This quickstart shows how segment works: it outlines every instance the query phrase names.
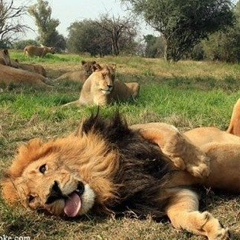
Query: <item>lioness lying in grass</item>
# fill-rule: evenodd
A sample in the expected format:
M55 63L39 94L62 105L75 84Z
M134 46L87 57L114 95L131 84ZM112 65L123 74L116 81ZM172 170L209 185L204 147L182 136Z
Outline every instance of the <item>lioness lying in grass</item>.
M138 83L134 82L135 83L124 83L115 79L115 65L102 67L98 65L94 72L90 75L84 83L81 90L80 94L80 98L76 101L71 102L64 105L64 106L75 105L92 106L90 105L106 106L115 102L124 102L129 101L138 96L140 87Z
M11 60L12 66L15 66L13 67L18 68L32 72L37 73L45 77L47 77L47 73L45 69L42 65L38 64L28 64L19 62L16 58L15 60Z
M0 84L4 86L15 85L25 85L40 88L52 88L52 86L47 84L48 79L41 75L36 73L24 70L11 67L10 66L0 65Z
M77 82L84 83L89 76L98 68L100 67L99 64L96 63L96 61L83 61L85 60L81 61L82 67L80 70L76 71L69 72L65 73L52 81L54 82L58 82L64 80L75 82Z
M1 51L0 52L0 84L4 86L15 85L29 85L34 87L45 88L51 88L51 86L47 84L48 79L44 76L46 76L46 72L44 68L40 65L24 64L22 64L17 61L10 58L9 51L7 50L3 50Z

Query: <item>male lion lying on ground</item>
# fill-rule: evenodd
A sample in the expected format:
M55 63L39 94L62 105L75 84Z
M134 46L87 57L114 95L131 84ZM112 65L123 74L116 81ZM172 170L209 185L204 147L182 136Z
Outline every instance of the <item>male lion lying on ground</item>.
M115 213L122 213L129 210L141 216L151 215L158 219L166 214L175 228L189 231L198 235L206 236L210 240L225 240L230 239L228 228L224 228L217 219L208 212L200 212L197 193L191 188L195 185L202 185L219 188L227 191L240 192L240 138L219 130L212 139L205 141L205 135L198 135L195 143L195 130L182 134L175 127L161 123L150 123L129 127L125 121L117 114L111 119L103 119L97 114L82 122L77 132L67 137L45 142L38 139L30 141L27 145L20 147L19 152L12 164L5 179L2 184L3 196L6 201L11 204L21 204L33 210L44 210L52 214L72 218L93 212L110 214ZM224 177L218 172L225 172ZM198 146L201 141L202 145Z
M96 69L87 79L84 83L81 90L80 94L80 98L76 101L71 102L64 105L63 106L75 105L92 106L90 105L106 106L115 102L124 102L129 101L138 96L139 92L139 84L135 82L129 83L124 83L115 79L115 65L111 66L105 66L95 65Z
M24 47L24 53L29 57L33 57L35 56L42 57L42 58L46 56L46 54L51 53L51 54L55 54L55 50L56 51L54 47L45 47L47 46L40 47L32 45L31 45Z

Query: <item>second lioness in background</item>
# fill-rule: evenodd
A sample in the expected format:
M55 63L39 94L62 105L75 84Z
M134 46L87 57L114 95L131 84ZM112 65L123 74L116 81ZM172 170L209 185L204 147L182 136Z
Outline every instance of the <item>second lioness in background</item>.
M99 64L94 61L86 61L82 60L81 63L81 69L77 71L73 71L65 73L54 80L52 81L55 82L59 82L63 80L67 80L68 81L84 83L89 76L98 68L99 68Z

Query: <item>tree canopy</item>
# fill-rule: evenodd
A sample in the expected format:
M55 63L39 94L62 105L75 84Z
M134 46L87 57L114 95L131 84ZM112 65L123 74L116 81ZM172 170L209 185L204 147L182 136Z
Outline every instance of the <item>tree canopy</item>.
M9 1L4 0L0 0L0 47L7 47L8 44L15 40L16 40L17 33L24 33L29 27L21 22L21 17L27 14L27 10L26 6L22 5L17 7L13 0Z
M109 41L108 41L102 33L101 29L95 24L95 21L91 20L84 20L82 21L77 21L71 24L67 31L69 31L67 43L67 47L70 52L79 53L87 52L91 55L93 56L98 55L98 54L102 56L109 53L111 50L107 47L105 46L111 46Z
M35 18L35 22L38 28L39 38L39 42L43 45L48 46L52 46L56 47L60 49L65 49L66 45L66 43L64 37L58 33L56 29L57 27L60 23L58 19L55 19L51 18L52 10L53 9L49 6L47 1L39 0L38 0L37 4L32 5L28 10L29 14L33 16Z
M112 54L117 55L119 55L121 46L122 47L126 47L127 44L131 44L136 36L136 27L135 29L136 22L132 20L131 16L127 18L114 17L110 17L108 16L110 15L106 14L101 16L99 21L96 21L96 23L103 31L105 35L111 42Z
M147 23L151 25L154 29L162 34L165 40L165 58L168 60L178 61L198 43L210 34L226 27L233 23L234 19L232 8L232 4L230 0L123 0L121 2L130 3L133 11L138 14L142 15Z
M104 14L99 20L85 20L72 23L68 29L69 32L67 44L69 52L79 52L77 53L87 52L94 56L98 55L102 56L111 54L115 55L119 55L122 51L126 52L130 51L134 52L136 43L134 41L136 34L135 25L130 23L130 19L112 18Z
M233 25L223 30L220 30L210 35L208 39L203 41L202 45L206 59L215 60L229 62L240 62L240 0L236 5L233 10L234 15L236 20Z

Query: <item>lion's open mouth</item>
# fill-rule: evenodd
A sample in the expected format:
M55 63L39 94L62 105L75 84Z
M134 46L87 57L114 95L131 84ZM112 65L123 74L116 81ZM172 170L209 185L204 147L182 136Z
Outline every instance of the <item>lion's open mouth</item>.
M81 197L84 192L84 187L83 183L80 182L78 185L78 186L77 190L76 190L67 196L69 197L65 200L64 213L69 217L76 217L80 210L82 206L82 201Z

